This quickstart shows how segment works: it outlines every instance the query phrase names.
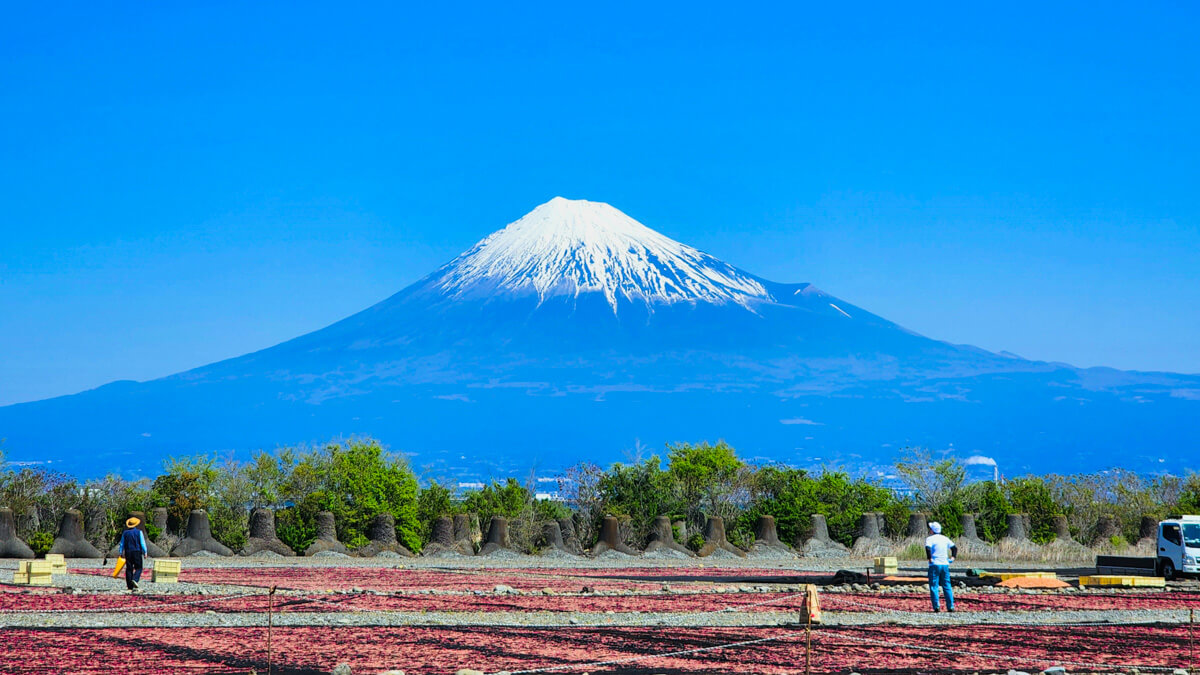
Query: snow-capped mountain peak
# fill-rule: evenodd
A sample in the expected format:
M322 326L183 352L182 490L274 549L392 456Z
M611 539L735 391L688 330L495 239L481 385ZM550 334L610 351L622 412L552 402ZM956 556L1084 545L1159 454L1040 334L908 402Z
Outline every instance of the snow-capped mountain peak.
M743 305L773 299L765 287L754 277L709 255L660 234L606 203L555 198L487 237L434 274L431 282L442 292L452 296L516 294L534 294L542 301L551 296L577 296L587 293L602 293L615 313L621 300L650 303L703 302L718 304L735 303Z

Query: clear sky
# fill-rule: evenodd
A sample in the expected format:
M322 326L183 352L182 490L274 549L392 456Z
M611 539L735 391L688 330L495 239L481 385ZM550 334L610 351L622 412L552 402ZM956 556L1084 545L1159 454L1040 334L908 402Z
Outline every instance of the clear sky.
M328 324L390 295L555 194L609 202L653 228L776 282L805 281L929 336L1077 364L1200 373L1200 4L1169 2L1000 5L882 3L874 5L657 4L405 3L9 3L0 33L0 404L71 393L116 379L148 379L256 350Z

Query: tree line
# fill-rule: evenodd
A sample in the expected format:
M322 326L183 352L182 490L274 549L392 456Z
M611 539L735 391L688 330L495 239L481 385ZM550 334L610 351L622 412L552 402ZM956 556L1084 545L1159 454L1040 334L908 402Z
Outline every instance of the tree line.
M1141 517L1200 512L1200 475L1150 477L1119 469L1071 475L1029 475L1002 481L967 481L965 467L954 457L936 458L925 449L906 449L895 463L895 475L905 490L887 489L875 479L832 469L813 471L782 465L745 462L728 443L670 444L664 454L615 463L606 469L591 463L576 464L558 477L559 500L537 499L535 479L494 481L462 495L447 480L419 479L406 458L387 451L378 440L366 438L253 453L247 461L204 456L169 459L158 477L131 480L116 475L85 481L42 467L6 467L0 474L0 504L15 511L19 532L38 554L49 549L63 511L76 508L84 514L87 537L98 545L112 544L129 512L167 508L169 534L180 534L192 509L208 511L214 537L236 551L246 542L249 513L259 506L275 510L278 537L299 552L316 538L316 515L325 510L334 513L339 539L352 549L366 544L371 518L382 512L394 516L398 541L418 553L429 539L435 518L462 513L475 514L485 526L493 515L507 517L513 545L526 552L538 552L543 523L571 516L583 546L593 544L604 515L617 516L627 544L643 546L657 515L670 516L680 542L696 550L703 545L702 527L709 516L723 517L730 543L748 548L753 542L753 527L759 515L774 515L781 540L793 544L807 537L811 514L824 514L832 538L850 546L863 512L882 512L889 533L903 534L909 514L918 510L943 523L951 537L961 533L962 514L975 513L979 536L993 542L1004 536L1007 514L1028 514L1033 542L1046 543L1054 538L1053 517L1066 516L1074 537L1088 541L1101 515L1115 518L1127 543L1136 541ZM148 523L152 539L164 534Z

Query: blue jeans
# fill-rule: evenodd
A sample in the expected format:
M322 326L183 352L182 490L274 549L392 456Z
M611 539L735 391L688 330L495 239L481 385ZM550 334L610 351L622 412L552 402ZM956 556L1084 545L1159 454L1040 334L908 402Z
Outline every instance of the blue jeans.
M928 570L928 577L933 611L938 611L940 608L939 597L939 586L945 589L947 609L954 611L954 599L950 579L950 570L949 565L937 565L930 563Z

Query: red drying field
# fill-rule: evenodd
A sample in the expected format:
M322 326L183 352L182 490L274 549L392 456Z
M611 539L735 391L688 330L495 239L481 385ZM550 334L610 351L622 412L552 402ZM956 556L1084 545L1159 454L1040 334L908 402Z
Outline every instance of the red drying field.
M383 628L276 628L272 634L274 672L296 674L328 673L336 663L349 663L355 672L372 673L395 667L410 673L444 673L473 666L491 671L564 666L559 672L688 673L734 672L751 673L802 673L805 653L803 635L780 628L734 629L657 629ZM965 672L1041 668L1060 662L1068 665L1086 662L1089 670L1116 670L1131 666L1184 667L1187 655L1187 627L1146 627L1024 628L985 626L929 628L887 626L849 629L819 629L813 633L813 671L818 673ZM7 630L7 647L0 673L45 672L99 673L112 672L241 672L266 670L266 630L262 628L234 629ZM655 655L783 636L779 640L673 656ZM649 656L640 661L604 666L595 662ZM934 649L976 653L980 655L948 654Z
M370 594L289 596L276 595L275 610L280 612L389 611L474 612L497 611L604 612L691 612L732 611L760 604L763 611L801 611L803 598L793 593L705 593L676 595L653 592L627 596L552 596L486 595ZM152 612L266 612L266 596L219 598L195 595L132 595L121 593L98 595L75 595L44 591L13 590L0 593L0 611L89 610L107 609ZM1155 593L1074 595L958 595L958 611L1036 611L1154 609L1163 610L1200 609L1200 593ZM829 611L870 612L879 609L896 611L927 612L929 599L926 593L894 595L822 593L822 607Z
M372 595L368 594L291 596L276 595L274 603L275 612L429 611L434 612L537 611L566 612L705 612L723 610L731 611L771 600L763 609L798 612L802 607L802 598L796 594L767 593L761 594L714 594L687 595L584 596L432 595ZM81 595L38 592L0 593L0 611L72 611L109 609L116 611L135 609L140 612L266 612L268 606L265 594L248 597L215 598L211 596L185 595L131 595L127 594Z
M1200 609L1200 593L1148 593L1043 595L965 594L956 591L956 611L1032 611L1079 610L1145 610ZM875 608L899 611L928 611L930 607L929 595L927 591L910 594L863 594L821 593L822 609L851 612L871 612Z

